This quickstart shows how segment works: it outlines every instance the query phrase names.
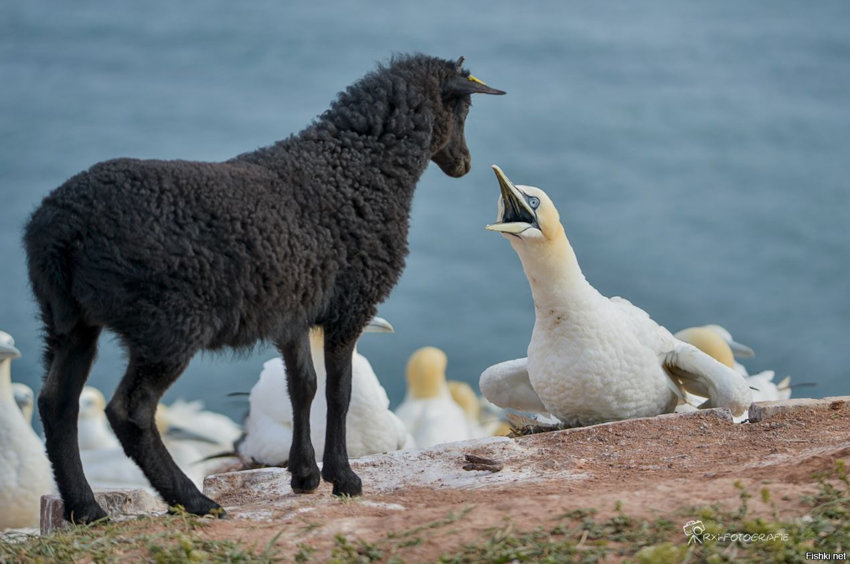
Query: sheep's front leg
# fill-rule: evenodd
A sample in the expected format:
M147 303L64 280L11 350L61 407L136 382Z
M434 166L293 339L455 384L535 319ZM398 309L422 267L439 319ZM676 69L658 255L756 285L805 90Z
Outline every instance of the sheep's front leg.
M221 506L201 493L194 484L178 467L165 447L155 424L155 414L158 402L170 384L174 382L188 363L189 354L185 360L148 360L142 358L131 350L129 366L106 410L107 417L126 454L139 466L153 487L169 506L182 505L188 512L199 515L214 514L220 517L226 516Z
M325 357L327 373L327 419L325 447L323 457L322 477L333 484L333 495L360 495L362 491L361 481L351 468L348 460L346 440L346 420L351 394L352 372L352 358L355 340L342 345L335 345L326 339Z
M316 489L320 481L320 475L311 441L310 420L311 405L317 389L317 380L310 353L309 334L306 330L290 339L280 342L278 346L285 362L288 392L291 400L293 417L293 435L287 467L291 473L291 487L295 493L310 493Z

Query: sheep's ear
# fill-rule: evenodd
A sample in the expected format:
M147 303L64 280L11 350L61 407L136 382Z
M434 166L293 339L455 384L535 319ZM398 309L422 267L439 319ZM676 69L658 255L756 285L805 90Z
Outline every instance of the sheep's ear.
M481 94L502 95L507 92L490 87L480 80L471 75L467 76L456 76L449 79L444 88L444 94L448 97L479 93ZM459 66L463 58L461 58L458 62Z

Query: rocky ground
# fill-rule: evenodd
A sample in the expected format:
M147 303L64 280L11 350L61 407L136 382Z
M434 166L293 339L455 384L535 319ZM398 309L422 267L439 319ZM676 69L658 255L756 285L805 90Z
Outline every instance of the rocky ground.
M285 470L272 468L208 476L204 491L223 505L231 518L209 522L200 534L209 539L234 539L250 546L272 546L285 561L312 559L320 562L343 553L360 560L401 558L405 561L432 561L500 531L551 530L561 519L591 514L599 521L622 515L653 522L661 518L671 522L668 538L675 544L687 540L679 526L702 516L692 507L713 505L734 512L747 502L749 515L794 521L812 509L805 499L818 489L817 473L832 473L837 461L850 459L850 397L817 400L792 400L752 406L749 423L733 424L727 411L715 410L661 416L511 438L495 438L445 445L429 449L377 455L351 462L365 484L363 497L350 499L335 499L327 483L312 495L294 495L289 488L289 475Z

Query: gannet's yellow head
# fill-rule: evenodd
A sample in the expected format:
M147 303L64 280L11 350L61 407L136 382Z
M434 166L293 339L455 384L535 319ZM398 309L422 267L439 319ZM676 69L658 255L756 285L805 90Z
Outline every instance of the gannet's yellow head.
M446 385L446 377L445 372L447 364L447 356L443 351L435 347L423 347L414 352L407 363L406 376L408 390L413 399L424 399L437 397Z
M4 331L0 331L0 360L15 358L19 358L21 355L19 350L14 346L15 342L12 336Z
M25 384L18 382L13 382L12 385L14 400L16 404L24 416L25 420L29 423L31 423L34 406L34 394L32 389Z
M677 332L674 336L680 340L688 343L696 347L719 362L731 368L734 367L735 362L733 353L730 347L724 339L717 333L706 327L692 327Z
M80 406L79 415L79 419L88 419L97 417L104 414L106 403L104 395L96 388L89 386L85 386L81 393L79 401Z
M719 325L711 324L702 326L686 328L676 333L675 337L690 344L695 346L718 361L730 367L734 367L735 363L734 358L739 357L751 357L755 356L753 349L734 340L728 330Z
M501 169L496 165L492 165L500 186L501 193L498 203L498 214L496 223L485 226L488 230L501 232L509 240L519 239L530 242L534 241L547 242L562 236L564 231L555 205L544 191L536 187L520 185L514 185Z
M476 394L470 385L464 382L456 381L447 381L450 394L455 402L462 408L469 418L474 421L478 421L481 411L481 404Z
M752 348L737 342L733 338L730 332L722 326L715 324L708 324L701 327L715 333L721 337L729 346L733 354L736 358L740 357L745 358L755 357L755 353Z

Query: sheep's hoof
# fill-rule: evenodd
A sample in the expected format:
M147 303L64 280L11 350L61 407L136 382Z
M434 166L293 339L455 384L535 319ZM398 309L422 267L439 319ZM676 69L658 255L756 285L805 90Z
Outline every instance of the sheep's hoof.
M81 506L74 508L66 505L64 513L64 519L74 524L85 525L93 524L97 522L105 522L108 517L107 513L95 502L87 504L81 504Z
M337 476L332 479L325 479L333 483L333 495L340 496L358 496L362 494L362 484L360 478L350 468L340 471Z
M182 511L192 514L202 516L210 515L219 518L227 518L227 514L220 505L203 495L199 495L197 499L186 504L178 504L177 506L169 507L169 512L178 514Z
M305 473L297 473L293 472L291 482L291 487L294 493L312 493L317 489L320 481L320 474L316 466L313 470Z

